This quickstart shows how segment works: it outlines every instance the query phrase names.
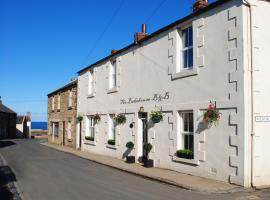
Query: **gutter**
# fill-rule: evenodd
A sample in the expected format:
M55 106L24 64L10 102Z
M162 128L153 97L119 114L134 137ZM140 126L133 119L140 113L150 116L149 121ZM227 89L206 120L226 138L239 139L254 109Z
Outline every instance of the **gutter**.
M251 82L250 84L251 94L250 98L251 102L251 134L250 132L251 138L251 158L250 162L251 170L251 187L254 187L254 171L253 173L254 167L254 138L255 134L254 129L254 116L255 118L254 111L254 97L253 93L254 83L254 73L253 75L254 69L254 61L253 56L254 58L253 49L253 33L252 29L253 25L253 11L252 4L250 0L244 0L245 4L249 9L249 17L250 23L249 27L250 35L250 62L251 60L250 69L250 74Z

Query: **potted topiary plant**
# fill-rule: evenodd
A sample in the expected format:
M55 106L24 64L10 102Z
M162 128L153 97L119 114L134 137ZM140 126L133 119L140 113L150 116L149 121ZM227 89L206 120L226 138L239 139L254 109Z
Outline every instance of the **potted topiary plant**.
M146 157L143 161L144 163L144 167L151 168L149 167L153 167L153 160L151 159L149 159L149 154L152 148L152 147L151 143L145 143L143 146L143 148L146 152Z
M85 140L94 141L94 137L92 136L85 136Z
M158 123L163 120L163 113L160 111L154 111L150 112L150 118L154 123Z
M193 151L188 149L183 149L181 150L177 150L176 153L177 157L187 159L193 159L194 157Z
M128 148L129 153L133 150L134 146L134 143L130 141L126 143L126 147ZM126 156L126 162L129 163L135 163L135 156Z
M115 140L113 139L109 139L108 142L109 145L115 145Z
M115 116L114 119L114 120L117 125L124 124L126 123L126 116L122 114L119 114Z

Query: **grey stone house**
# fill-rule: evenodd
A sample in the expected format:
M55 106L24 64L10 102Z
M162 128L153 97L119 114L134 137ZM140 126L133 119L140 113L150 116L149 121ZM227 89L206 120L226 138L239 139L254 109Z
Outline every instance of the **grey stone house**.
M16 120L17 116L16 112L15 112L9 108L5 106L2 102L1 97L0 98L0 139L13 138L17 137L16 136Z
M76 126L77 104L77 79L64 86L48 94L48 142L56 144L76 148Z

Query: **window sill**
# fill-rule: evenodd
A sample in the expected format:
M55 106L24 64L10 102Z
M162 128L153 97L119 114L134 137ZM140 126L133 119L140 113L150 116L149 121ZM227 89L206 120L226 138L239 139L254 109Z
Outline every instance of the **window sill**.
M68 142L72 142L72 139L67 139Z
M198 75L199 71L197 67L190 69L185 69L179 72L175 73L172 74L172 80L183 78L187 77L192 76Z
M95 97L95 94L93 93L88 95L87 94L87 98L91 98Z
M106 92L109 94L109 93L113 93L118 92L118 91L117 87L115 87L110 89Z
M68 110L71 110L72 108L72 106L70 106L69 105Z
M116 145L112 145L108 144L106 146L107 148L116 150L117 149Z
M173 161L182 163L187 164L198 166L199 165L199 161L192 159L190 159L180 158L176 156L173 156Z
M84 140L84 144L93 145L91 146L96 146L96 141L86 140Z
M57 112L60 112L60 109L57 109Z

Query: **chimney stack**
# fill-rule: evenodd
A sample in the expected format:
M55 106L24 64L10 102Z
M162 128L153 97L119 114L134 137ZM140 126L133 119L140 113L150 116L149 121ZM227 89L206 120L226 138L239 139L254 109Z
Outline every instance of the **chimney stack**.
M141 32L138 32L135 34L134 41L136 43L140 41L148 36L147 31L147 29L146 24L142 24L142 28Z
M112 51L111 49L111 54L114 54L118 52L118 50L114 49Z
M196 12L206 7L207 7L208 3L208 0L196 0L196 1L193 6L193 12Z
M31 119L31 113L29 112L27 112L26 117L27 121L29 121L30 123Z

